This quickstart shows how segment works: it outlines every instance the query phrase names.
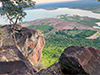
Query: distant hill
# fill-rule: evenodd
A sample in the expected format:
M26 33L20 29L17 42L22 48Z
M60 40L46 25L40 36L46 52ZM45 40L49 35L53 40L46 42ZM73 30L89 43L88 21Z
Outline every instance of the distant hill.
M92 10L94 12L100 12L99 10L100 8L100 3L98 3L98 0L80 0L82 1L78 1L64 2L57 2L53 3L41 4L37 4L35 7L35 9L41 9L39 8L46 9L50 9L48 10L52 9L55 9L64 7L71 8L75 8L88 10Z

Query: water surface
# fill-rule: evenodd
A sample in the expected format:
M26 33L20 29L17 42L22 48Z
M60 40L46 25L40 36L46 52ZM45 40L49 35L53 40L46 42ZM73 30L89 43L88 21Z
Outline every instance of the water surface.
M100 14L96 13L94 13L91 11L84 10L78 9L64 8L59 8L55 10L38 9L29 10L25 10L25 11L27 14L27 16L22 20L25 21L32 21L37 19L48 18L54 18L58 16L56 15L62 15L66 14L73 15L86 16L93 18L100 19ZM6 21L8 22L4 22L7 20L2 17L0 17L0 24L7 24L10 22Z

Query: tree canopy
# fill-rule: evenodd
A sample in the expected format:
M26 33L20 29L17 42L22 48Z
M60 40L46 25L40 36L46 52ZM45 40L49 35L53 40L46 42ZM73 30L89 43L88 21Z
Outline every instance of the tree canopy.
M23 19L26 15L26 12L24 12L24 9L30 7L34 8L35 2L32 0L0 0L2 3L2 7L0 9L0 14L2 15L6 15L10 23L11 24L12 24L16 25L19 20L19 22L22 21L22 17Z

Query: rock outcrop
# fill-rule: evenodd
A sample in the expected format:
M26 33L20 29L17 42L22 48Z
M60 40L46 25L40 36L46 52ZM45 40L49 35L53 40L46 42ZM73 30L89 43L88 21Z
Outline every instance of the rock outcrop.
M26 65L23 61L11 61L9 62L0 62L0 75L34 75L33 70L32 70L27 66Z
M41 72L39 72L34 75L100 75L100 49L95 48L91 47L82 47L76 46L72 46L67 48L66 48L61 55L59 59L59 62L54 64L48 68L40 71Z
M39 34L38 31L31 29L25 28L27 27L22 27L19 25L17 25L14 30L15 30L15 35L18 47L18 48L26 58L28 58L30 62L33 62L33 64L39 62L41 58L42 49L43 49L45 42L44 37ZM13 25L6 25L0 28L0 33L2 33L1 38L0 36L2 44L0 44L1 45L4 47L7 46L15 46L14 42L13 31Z
M60 58L59 57L59 62L61 66L63 71L64 71L65 74L69 73L72 74L79 74L77 73L82 74L83 74L87 73L91 75L100 75L100 65L99 67L100 63L100 49L98 49L91 47L82 47L76 46L72 46L67 48L63 51L63 52Z
M54 64L47 68L40 71L41 72L36 72L36 70L34 66L34 64L39 63L41 59L41 55L43 47L44 47L45 41L42 35L40 35L36 30L25 28L27 27L22 27L19 25L16 26L14 30L12 25L6 25L0 28L0 30L1 35L0 36L0 75L6 74L11 75L100 75L100 49L95 48L91 47L86 47L72 46L65 49L61 55L57 63ZM14 40L13 30L15 31L15 35L17 46L16 48Z
M35 30L26 28L27 27L21 27L20 25L16 25L15 29L14 27L13 29L13 25L4 25L6 26L2 26L0 29L0 34L1 32L0 39L0 63L10 64L11 65L16 64L22 62L20 63L24 63L24 66L23 64L21 69L24 68L27 68L23 71L24 70L22 70L21 74L23 73L25 75L25 72L24 71L25 71L29 72L32 75L34 74L31 72L32 70L35 71L37 70L31 65L35 65L33 64L40 62L42 55L42 50L44 46L45 42L44 37ZM15 70L10 71L6 72L5 70L5 73L10 73L14 71L14 72L16 71L16 66L17 67L18 68L21 66L18 67L17 66L21 64L19 64L15 66L14 65L15 69L14 67ZM14 33L15 35L17 46L18 47L16 47L14 39ZM17 70L19 73L20 69L18 69ZM6 68L5 66L4 70ZM2 73L1 70L0 73Z

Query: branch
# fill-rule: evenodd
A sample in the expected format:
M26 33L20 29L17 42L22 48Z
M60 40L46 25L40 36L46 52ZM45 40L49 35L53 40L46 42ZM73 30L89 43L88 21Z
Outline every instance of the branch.
M20 15L20 12L19 12L15 22L14 25L16 25Z
M6 11L5 3L2 1L3 6L4 10L5 13L7 17L10 21L11 22L14 24L13 20L10 18Z

